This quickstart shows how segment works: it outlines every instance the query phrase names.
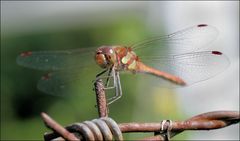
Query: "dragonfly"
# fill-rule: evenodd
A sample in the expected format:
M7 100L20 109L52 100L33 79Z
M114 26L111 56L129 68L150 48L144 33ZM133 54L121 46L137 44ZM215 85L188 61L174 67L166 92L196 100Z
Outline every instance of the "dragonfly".
M218 34L218 30L213 26L205 24L200 24L189 27L171 34L148 39L128 46L120 45L104 45L97 48L83 48L66 50L52 51L29 51L21 53L17 58L17 63L22 66L34 69L46 71L50 71L39 80L37 88L44 92L50 94L58 95L59 92L64 89L66 84L73 79L77 79L75 75L79 70L92 65L100 66L103 71L96 75L96 80L105 78L107 79L105 89L115 89L115 95L108 99L108 104L111 104L122 96L122 91L119 72L142 73L151 75L177 85L184 86L190 85L210 78L218 74L228 67L230 63L227 56L222 53L223 52L212 50L206 50L209 46L216 38ZM144 56L148 51L152 52L155 55ZM113 81L113 85L109 86L109 81L110 77ZM59 79L63 77L65 79Z

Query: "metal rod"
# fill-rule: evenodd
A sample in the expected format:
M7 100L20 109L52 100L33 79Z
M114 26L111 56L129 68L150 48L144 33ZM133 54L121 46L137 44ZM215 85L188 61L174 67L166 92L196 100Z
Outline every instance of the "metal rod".
M44 121L44 122L48 128L52 129L54 131L65 139L69 140L80 141L80 139L79 139L72 133L71 133L59 124L49 116L45 113L41 113L41 116ZM45 138L45 140L49 140L46 138ZM43 136L46 137L45 135Z
M101 79L97 79L94 84L95 88L96 96L97 105L99 117L108 117L108 108L106 98L104 87L103 81Z

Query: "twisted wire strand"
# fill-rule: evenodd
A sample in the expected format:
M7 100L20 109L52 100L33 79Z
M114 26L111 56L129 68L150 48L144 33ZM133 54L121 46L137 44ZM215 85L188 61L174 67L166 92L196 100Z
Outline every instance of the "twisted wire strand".
M83 135L84 139L87 140L95 140L94 134L92 132L87 125L86 125L82 123L75 123L73 126L73 127L75 130L75 132L80 133L78 134Z
M103 133L104 140L113 140L113 135L112 135L111 131L108 126L104 121L98 119L94 119L93 122L98 126L101 131L102 135Z
M90 121L84 121L83 124L86 124L90 129L93 133L95 138L95 140L102 141L103 141L103 136L100 130L97 125Z
M122 133L118 125L113 119L105 117L106 118L95 119L91 121L85 121L82 123L75 123L69 127L65 128L69 131L74 133L78 133L81 136L80 139L87 140L92 140L90 141L97 140L101 141L106 140L115 140L122 141L123 139Z
M119 141L123 140L122 132L121 131L118 125L113 119L105 117L101 118L101 120L105 121L112 132L112 133L115 138L115 140L119 140Z

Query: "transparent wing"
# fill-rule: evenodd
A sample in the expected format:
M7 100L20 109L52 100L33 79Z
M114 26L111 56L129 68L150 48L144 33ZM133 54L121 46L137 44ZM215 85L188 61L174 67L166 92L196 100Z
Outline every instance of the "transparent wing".
M68 69L85 67L86 66L91 65L95 62L94 61L93 55L96 48L83 48L79 49L68 50L56 51L50 51L26 52L20 54L17 58L17 63L25 67L41 70L53 71L58 70Z
M216 51L204 51L200 52L196 52L188 53L177 55L157 57L152 56L150 57L142 57L141 61L152 67L157 69L179 77L185 81L187 85L188 85L201 81L208 79L223 71L230 63L228 59L225 55L220 52Z
M142 42L137 43L132 46L133 50L137 52L138 54L151 53L158 52L159 54L159 50L160 50L162 54L179 54L191 52L199 50L205 48L207 48L210 43L216 39L218 32L216 28L212 26L204 24L200 24L202 25L198 25L187 28L168 35L166 36L162 36L150 39L151 40L146 40Z
M40 90L45 93L57 96L66 96L66 94L70 93L72 85L70 84L74 83L74 79L70 79L73 77L68 75L75 75L71 73L69 74L61 74L58 72L50 72L52 73L48 73L43 76L42 77L39 81L37 87ZM76 74L74 77L76 78Z
M74 95L81 89L88 87L91 89L92 87L92 80L94 80L96 72L94 72L98 70L92 69L93 67L89 68L88 68L81 70L76 69L72 70L66 70L51 72L46 74L42 76L40 80L38 81L37 88L41 91L48 94L58 96L62 96L64 97L70 94L70 95ZM87 75L83 74L84 72L88 73ZM83 90L82 90L80 91L85 91Z

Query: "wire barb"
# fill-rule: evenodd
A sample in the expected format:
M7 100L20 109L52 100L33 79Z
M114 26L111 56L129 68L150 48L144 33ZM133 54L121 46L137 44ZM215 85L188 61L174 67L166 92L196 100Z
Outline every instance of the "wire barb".
M161 123L161 128L159 132L155 132L155 135L158 135L159 134L163 136L164 138L164 140L169 141L171 136L170 134L172 127L172 121L170 120L165 120L161 121L160 125ZM166 129L163 127L167 126Z

